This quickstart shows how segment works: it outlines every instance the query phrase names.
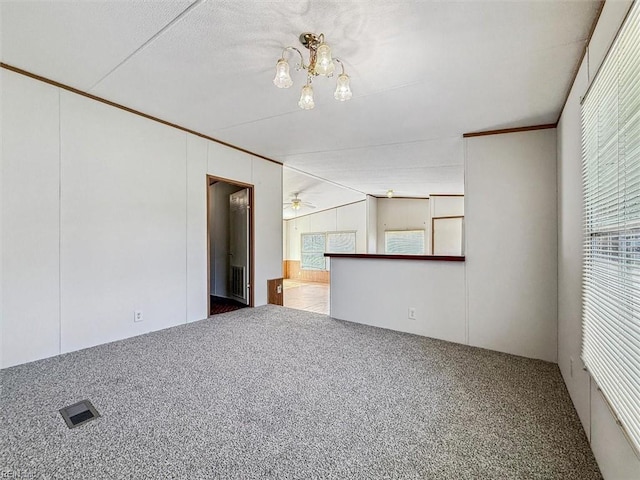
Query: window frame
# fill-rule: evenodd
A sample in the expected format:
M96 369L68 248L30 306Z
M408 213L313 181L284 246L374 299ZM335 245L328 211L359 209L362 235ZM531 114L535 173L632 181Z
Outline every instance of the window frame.
M313 232L305 232L300 234L300 270L311 271L329 271L330 269L328 259L323 255L326 253L356 253L357 249L357 230L335 230L337 231ZM329 252L328 250L329 236L338 234L353 234L353 252ZM322 252L308 252L304 251L304 236L312 236L310 235L324 236L324 248ZM324 261L324 268L310 268L303 263L303 258L304 254L321 254Z
M300 270L315 271L326 271L326 260L324 255L326 248L326 232L305 232L300 234ZM323 246L322 251L305 251L304 247L305 243L304 238L306 236L315 236L323 238ZM306 255L319 255L322 259L322 263L325 265L321 268L316 268L305 266L304 259Z
M640 2L635 2L582 101L582 156L584 219L583 232L584 236L582 278L582 360L635 452L640 456L640 404L636 401L640 387L640 307L635 299L640 291L640 142L640 117L638 111L640 104L640 89L635 72L640 69L640 59L636 53L640 45Z

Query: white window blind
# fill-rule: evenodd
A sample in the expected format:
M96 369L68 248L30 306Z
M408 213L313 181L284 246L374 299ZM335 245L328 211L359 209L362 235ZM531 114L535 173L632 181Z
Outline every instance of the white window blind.
M390 254L401 254L408 255L412 254L419 255L423 255L425 251L425 230L406 230L404 231L385 231L385 253Z
M324 254L326 238L325 233L303 233L301 236L301 269L306 270L325 270L326 267Z
M305 233L301 234L301 269L308 270L329 270L329 264L323 253L356 253L356 232L321 232L319 233Z
M585 207L585 235L583 277L583 359L589 371L607 399L636 450L640 452L640 2L636 2L589 90L582 106L583 182Z

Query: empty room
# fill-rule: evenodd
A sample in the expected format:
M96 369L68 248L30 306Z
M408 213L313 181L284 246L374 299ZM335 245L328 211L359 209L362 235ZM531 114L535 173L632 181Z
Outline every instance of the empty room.
M637 0L300 0L0 0L0 477L22 479L479 479L640 480L640 4Z

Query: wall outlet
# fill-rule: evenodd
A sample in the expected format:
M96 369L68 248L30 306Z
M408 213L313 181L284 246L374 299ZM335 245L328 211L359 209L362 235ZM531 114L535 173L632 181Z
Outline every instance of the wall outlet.
M143 311L141 310L137 310L135 311L134 312L134 322L142 322L143 320Z
M416 320L416 308L414 307L410 307L408 310L408 319L412 320Z

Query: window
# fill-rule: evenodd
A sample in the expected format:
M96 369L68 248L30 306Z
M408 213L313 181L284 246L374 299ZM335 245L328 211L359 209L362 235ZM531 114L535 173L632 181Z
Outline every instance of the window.
M582 107L583 174L585 212L585 233L583 279L583 359L591 375L602 391L635 448L640 452L640 84L638 77L640 66L640 2L636 2L587 94Z
M306 270L325 270L325 259L324 255L325 251L326 237L325 233L302 233L301 238L302 245L301 252L301 269Z
M356 232L322 232L320 233L305 233L301 234L302 247L301 252L301 269L306 270L328 270L329 265L323 253L356 253Z
M398 254L411 255L409 254L422 255L425 253L425 230L406 230L402 231L385 231L385 254Z

